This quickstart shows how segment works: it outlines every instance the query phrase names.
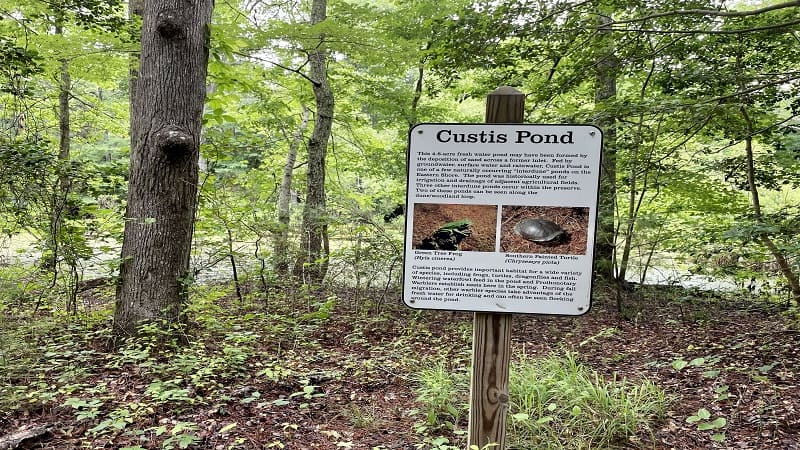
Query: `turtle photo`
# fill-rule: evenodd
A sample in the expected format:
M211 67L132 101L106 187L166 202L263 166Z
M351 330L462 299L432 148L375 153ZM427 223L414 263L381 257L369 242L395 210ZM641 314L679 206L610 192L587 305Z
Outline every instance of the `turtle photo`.
M540 244L555 244L565 242L568 238L567 233L557 224L551 220L540 218L526 218L516 223L513 229L514 233L526 240Z

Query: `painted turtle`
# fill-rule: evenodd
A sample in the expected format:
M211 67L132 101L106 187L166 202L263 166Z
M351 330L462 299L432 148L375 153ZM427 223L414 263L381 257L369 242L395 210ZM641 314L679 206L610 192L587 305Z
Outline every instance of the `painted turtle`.
M529 241L540 243L550 243L561 242L567 238L567 234L559 225L552 221L546 219L534 218L527 218L518 222L513 229L514 233Z

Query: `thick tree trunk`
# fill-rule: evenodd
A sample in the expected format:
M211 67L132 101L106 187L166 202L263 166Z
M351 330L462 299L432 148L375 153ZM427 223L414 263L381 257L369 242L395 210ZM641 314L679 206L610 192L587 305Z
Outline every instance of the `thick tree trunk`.
M114 327L118 336L133 335L140 324L162 320L167 324L178 320L187 295L188 269L197 191L199 146L208 56L208 27L213 7L213 0L156 0L144 2L141 59L136 86L132 96L131 163L119 283L117 288Z
M320 283L326 275L328 264L328 239L325 182L326 157L327 145L331 132L334 107L334 98L329 86L326 67L326 52L324 46L325 35L320 35L320 45L309 53L310 79L312 80L317 112L313 131L308 146L307 193L303 216L301 244L301 253L294 267L294 274L301 276L306 283ZM313 0L310 23L317 24L325 20L327 0Z
M601 47L595 62L596 74L595 102L599 112L598 125L603 131L604 138L601 171L601 181L598 210L599 216L594 258L597 276L609 280L614 278L615 241L616 171L616 122L615 113L608 111L607 103L616 97L616 79L619 63L615 53L610 27L605 26L613 20L609 16L599 15L600 24L599 33Z
M277 217L279 229L274 240L274 252L273 267L275 272L280 276L287 275L289 270L289 234L291 211L291 186L294 167L296 160L297 151L307 128L309 119L309 111L303 104L302 109L301 123L295 132L291 142L283 172L279 195L277 210Z

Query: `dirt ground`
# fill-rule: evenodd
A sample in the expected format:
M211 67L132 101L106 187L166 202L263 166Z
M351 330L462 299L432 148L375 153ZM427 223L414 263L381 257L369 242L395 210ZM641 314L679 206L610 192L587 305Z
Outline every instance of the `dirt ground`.
M339 292L339 304L331 317L305 329L301 339L287 337L285 332L269 331L275 320L258 312L243 314L235 300L223 300L219 314L231 313L224 318L259 332L254 350L237 374L217 375L215 387L192 387L185 398L159 403L145 392L152 379L144 376L146 369L130 363L118 368L107 363L114 355L103 352L100 338L90 339L82 384L65 386L50 402L25 402L12 410L0 411L0 436L30 427L46 427L49 431L24 447L45 449L118 448L129 446L138 449L173 448L165 444L175 423L194 423L197 441L188 449L286 449L429 450L435 448L416 427L422 420L415 371L445 362L452 371L468 370L472 315L467 313L408 310L395 298L378 314L353 313L347 292ZM800 450L800 332L782 307L745 298L726 300L712 294L666 288L623 293L625 315L617 312L612 290L601 288L589 313L579 317L514 315L512 334L512 358L529 358L567 351L577 352L580 362L609 378L651 379L673 399L666 413L652 431L616 448L664 450ZM77 388L103 387L98 418L77 418L75 409L66 405L68 397L95 398ZM128 410L144 402L155 409L135 416L117 428L96 434L88 431L113 411ZM725 417L726 425L718 430L706 430L686 419L705 408L712 418ZM62 371L33 374L31 392L57 388ZM465 416L456 425L460 435L443 428L427 435L431 437L442 435L463 448ZM263 369L277 365L289 374L277 380L264 376ZM712 441L713 433L725 433L721 442ZM303 394L309 383L314 385L314 394ZM156 428L165 426L167 433L156 435Z

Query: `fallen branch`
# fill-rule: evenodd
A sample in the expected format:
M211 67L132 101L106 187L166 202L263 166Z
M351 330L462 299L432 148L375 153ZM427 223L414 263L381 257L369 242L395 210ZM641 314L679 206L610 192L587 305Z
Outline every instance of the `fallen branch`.
M13 433L0 437L0 450L14 450L20 447L25 441L36 440L41 440L50 434L50 427L46 426L39 426L26 429L25 427Z

